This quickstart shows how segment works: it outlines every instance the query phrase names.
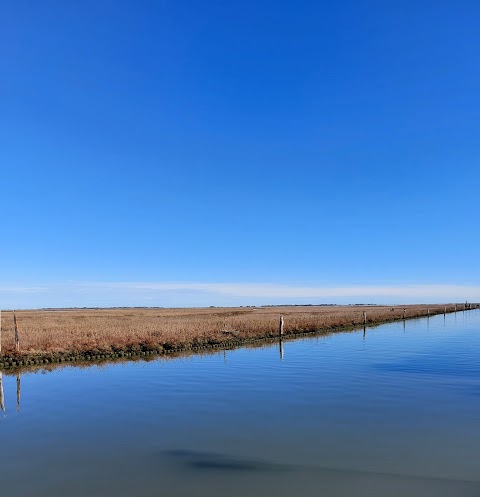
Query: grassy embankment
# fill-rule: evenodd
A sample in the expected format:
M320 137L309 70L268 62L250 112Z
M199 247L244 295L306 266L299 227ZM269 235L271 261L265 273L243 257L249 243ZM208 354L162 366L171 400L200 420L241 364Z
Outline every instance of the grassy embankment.
M232 347L256 341L278 338L279 330L279 316L284 315L284 339L309 333L324 333L364 326L364 312L367 312L367 326L403 319L404 310L407 319L443 313L446 307L441 305L380 306L303 306L177 309L148 309L140 308L84 310L37 310L16 312L20 344L20 352L15 352L13 311L2 311L2 321L0 367L11 367L83 360L95 360L199 350L218 347ZM464 304L447 304L446 313L464 309Z

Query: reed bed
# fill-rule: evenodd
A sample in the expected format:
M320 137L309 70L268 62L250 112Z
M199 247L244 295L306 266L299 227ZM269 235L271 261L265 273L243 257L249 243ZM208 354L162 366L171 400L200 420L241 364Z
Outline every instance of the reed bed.
M303 333L328 331L358 327L364 325L364 312L367 312L367 325L402 319L408 318L445 313L445 304L439 305L416 305L391 307L381 306L291 306L227 308L171 309L145 308L48 310L16 311L20 341L20 350L15 352L13 311L2 311L2 326L1 341L3 358L14 357L30 357L97 354L110 354L121 351L152 351L185 350L203 348L220 344L227 346L253 340L278 336L280 315L284 316L284 335L289 336ZM455 304L446 305L447 312L455 311ZM459 304L458 309L464 308Z

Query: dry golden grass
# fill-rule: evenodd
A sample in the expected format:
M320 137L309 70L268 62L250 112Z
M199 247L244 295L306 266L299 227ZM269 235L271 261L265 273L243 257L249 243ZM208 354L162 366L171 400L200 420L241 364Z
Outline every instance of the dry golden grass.
M358 326L363 324L363 312L367 311L368 325L402 318L404 306L391 307L373 306L283 306L279 307L266 307L175 309L156 309L134 308L86 310L47 310L17 311L21 355L63 354L80 354L91 351L108 353L113 351L133 349L152 350L160 348L184 348L201 347L221 343L240 342L247 339L278 336L279 315L284 315L285 325L284 333L289 335L302 332L331 330ZM13 311L2 311L2 353L7 356L14 355ZM444 312L445 305L406 305L406 318L425 316L429 307L431 315ZM447 306L448 313L454 310L454 303Z

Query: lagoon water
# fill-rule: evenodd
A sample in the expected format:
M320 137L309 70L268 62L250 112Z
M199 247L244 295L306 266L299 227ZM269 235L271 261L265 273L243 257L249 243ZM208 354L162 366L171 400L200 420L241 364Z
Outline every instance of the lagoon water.
M297 340L273 345L179 358L159 358L149 362L131 362L81 368L68 366L47 372L21 373L20 398L17 410L17 376L3 373L4 412L0 411L0 495L9 497L78 496L134 497L153 496L239 496L418 497L478 497L480 493L480 309L417 320L409 320L358 331Z

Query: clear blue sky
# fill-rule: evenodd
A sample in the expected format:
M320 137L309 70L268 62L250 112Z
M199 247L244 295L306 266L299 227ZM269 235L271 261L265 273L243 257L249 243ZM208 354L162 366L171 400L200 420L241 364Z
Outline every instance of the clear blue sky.
M471 286L464 298L480 298L479 229L480 89L480 3L472 1L207 2L157 1L27 1L3 2L0 13L0 143L2 240L0 247L0 306L31 307L45 305L202 305L230 303L228 293L202 290L200 284L264 284L303 288L439 285ZM282 301L334 301L326 296L293 293L280 298L267 290L256 296L247 289L235 303L270 303ZM174 282L187 288L154 290L148 297L132 290L134 281L154 285ZM402 293L385 300L422 300L422 295ZM382 301L382 291L375 291L371 299ZM359 300L346 292L344 301ZM427 292L424 299L438 296Z

